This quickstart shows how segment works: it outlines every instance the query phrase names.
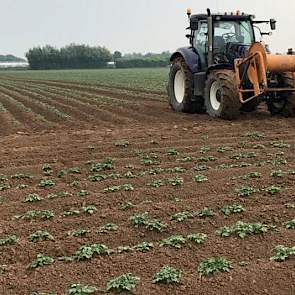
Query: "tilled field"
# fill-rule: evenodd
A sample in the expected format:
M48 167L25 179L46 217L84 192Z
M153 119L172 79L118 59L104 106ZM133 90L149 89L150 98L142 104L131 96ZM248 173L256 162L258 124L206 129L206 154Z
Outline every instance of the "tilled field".
M0 78L1 124L0 203L0 294L85 294L81 293L68 293L69 286L79 283L97 288L96 294L106 293L107 283L121 274L130 273L139 278L133 294L268 294L293 295L295 291L295 192L294 188L295 172L294 152L295 120L269 116L264 110L252 114L242 115L238 121L230 122L211 119L206 115L188 115L172 113L165 101L165 94L52 81L42 81ZM181 271L180 284L153 283L154 275L167 265ZM229 264L226 272L218 271L208 276L199 269L203 261L212 257L224 257ZM278 253L274 249L279 245L287 246ZM214 271L212 264L206 271Z

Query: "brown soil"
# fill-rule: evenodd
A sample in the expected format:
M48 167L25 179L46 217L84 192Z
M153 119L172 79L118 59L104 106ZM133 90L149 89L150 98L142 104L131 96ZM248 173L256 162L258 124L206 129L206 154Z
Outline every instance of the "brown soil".
M96 286L99 294L105 293L107 281L118 275L130 272L141 278L133 294L254 294L295 295L295 256L281 263L269 260L276 245L295 246L294 230L286 229L284 223L295 218L295 209L285 207L285 203L295 203L294 176L287 172L295 168L294 151L295 120L271 116L263 109L251 114L242 114L237 121L229 122L210 118L206 115L190 115L173 113L166 102L155 99L148 93L131 91L126 94L122 89L120 104L120 91L97 87L87 90L87 86L80 85L76 87L72 83L21 81L17 80L0 81L2 93L27 104L33 112L27 113L0 94L0 101L8 111L0 114L1 129L0 148L0 175L6 175L8 179L0 181L0 188L9 185L9 189L0 191L0 240L12 234L18 237L16 245L0 246L0 294L8 295L29 294L35 291L65 294L68 287L74 283ZM277 230L243 239L235 237L223 238L215 233L221 227L233 224L239 220L275 225ZM81 245L94 243L106 245L116 251L108 256L99 256L87 261L65 263L60 257L73 255ZM198 276L197 267L202 260L213 256L223 256L232 262L233 270L208 278ZM180 249L168 248L159 246L161 240L172 235L180 234L185 236L192 233L205 233L209 237L202 247L188 242ZM165 231L159 232L134 227L129 219L133 214L148 212L151 217L159 219L169 225ZM160 285L152 283L153 277L166 264L182 270L182 280L180 285ZM114 169L99 174L119 173L122 177L117 179L109 178L100 182L92 182L87 178L95 173L90 171L91 163L103 162L108 156L114 160ZM172 214L184 211L196 211L205 207L213 208L215 215L210 218L195 218L180 222L171 221ZM30 210L51 210L55 214L51 220L28 220L14 218ZM120 254L116 249L120 246L133 246L144 241L153 242L154 248L145 254L135 251ZM39 253L43 253L55 258L54 264L32 270L27 268ZM65 113L70 114L69 120L62 121L39 106L37 102L38 95L46 103ZM234 203L243 205L247 211L225 218L220 211L221 207ZM88 205L95 205L97 210L93 215L63 216L64 211L79 209ZM45 230L54 236L54 241L31 242L28 237L37 230ZM163 172L157 175L139 174L154 168L169 168L184 167L186 172L180 173ZM239 197L235 190L245 185L256 187L260 191L246 198ZM131 183L134 191L104 193L104 188ZM142 154L158 154L157 163L148 167L141 162ZM105 234L97 232L98 227L111 222L118 226L118 230ZM77 229L87 229L91 232L82 237L69 237L66 232ZM31 193L38 193L44 200L34 203L24 203L24 198ZM69 174L58 178L59 171L79 166L81 174ZM40 179L53 179L57 185L47 189L39 188ZM283 191L273 196L262 190L273 185L281 187ZM174 187L166 181L177 176L183 177L183 185ZM41 168L47 162L53 169L53 176L45 176ZM18 173L32 174L33 179L13 179L9 177ZM119 204L130 200L135 206L127 210L118 209ZM196 183L194 178L198 173L208 176L208 182ZM286 173L280 179L269 176L272 170L281 170ZM47 194L65 192L70 193L65 197L49 199ZM153 180L162 180L164 185L158 188L148 186ZM197 171L193 168L198 164L205 164L210 168L206 171ZM231 157L239 154L243 156L255 151L255 157L235 159ZM55 126L38 121L38 111ZM244 178L250 172L261 172L261 178ZM252 166L242 168L227 166L246 162ZM176 156L168 156L167 151L173 148L180 153ZM134 178L123 177L129 170L138 176ZM273 142L287 143L291 146L274 147ZM115 144L123 140L130 144L125 148ZM82 197L77 196L81 190L87 190L89 195ZM218 152L218 147L231 147L223 153ZM192 162L181 162L187 156L194 157ZM201 147L210 147L209 151L200 154ZM253 137L254 133L265 134L261 139ZM202 163L209 156L216 160ZM20 189L19 184L27 184L26 188ZM105 95L104 103L98 99ZM286 163L282 165L281 159L285 159ZM44 95L47 86L48 96Z

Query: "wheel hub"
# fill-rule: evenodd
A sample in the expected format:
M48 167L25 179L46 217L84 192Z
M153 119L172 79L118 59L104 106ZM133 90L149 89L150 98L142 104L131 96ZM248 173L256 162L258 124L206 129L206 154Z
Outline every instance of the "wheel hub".
M210 90L210 101L212 108L217 112L220 107L222 95L222 89L220 87L219 83L216 81L212 83Z
M179 69L176 73L174 79L174 91L175 97L178 103L182 103L184 99L185 91L185 78L183 72Z

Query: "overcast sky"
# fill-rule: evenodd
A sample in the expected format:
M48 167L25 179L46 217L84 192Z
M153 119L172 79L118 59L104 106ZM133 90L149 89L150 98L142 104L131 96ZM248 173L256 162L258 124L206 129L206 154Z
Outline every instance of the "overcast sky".
M274 17L278 20L277 29L271 38L266 39L271 45L272 50L284 52L290 47L295 48L295 0L209 0L205 1L195 0L0 0L0 7L1 11L0 24L1 31L0 54L13 54L23 57L28 49L34 46L50 44L59 47L74 42L105 46L112 51L117 50L124 52L159 52L167 50L172 51L179 47L187 44L185 29L187 25L186 8L191 7L194 13L203 13L208 6L214 11L234 11L238 9L256 15L257 19L267 19Z

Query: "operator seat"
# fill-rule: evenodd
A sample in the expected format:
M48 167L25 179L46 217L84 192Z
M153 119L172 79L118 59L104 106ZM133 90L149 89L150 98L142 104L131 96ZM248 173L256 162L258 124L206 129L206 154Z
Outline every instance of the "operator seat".
M215 59L216 57L221 61L223 61L226 47L226 43L223 37L221 36L214 36L213 43L214 51L214 55Z

